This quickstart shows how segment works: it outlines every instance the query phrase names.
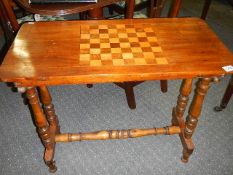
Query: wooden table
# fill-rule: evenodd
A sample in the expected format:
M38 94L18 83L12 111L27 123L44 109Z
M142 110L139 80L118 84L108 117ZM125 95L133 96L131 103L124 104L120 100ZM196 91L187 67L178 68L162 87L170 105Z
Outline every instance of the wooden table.
M56 142L66 142L86 140L107 139L122 139L162 134L168 135L173 134L179 134L183 147L183 152L182 161L186 163L194 148L192 137L200 115L203 101L212 81L217 81L218 77L228 73L232 74L233 72L225 72L221 67L233 64L233 58L232 54L201 19L193 18L171 19L162 18L164 19L139 19L106 21L80 21L46 22L28 23L23 25L19 31L0 68L0 80L3 82L13 82L20 92L25 92L25 90L34 115L34 119L37 129L39 135L45 148L44 159L51 172L56 172L56 167L53 160ZM66 84L79 84L152 80L159 80L161 79L183 79L176 105L173 109L172 114L172 122L165 127L161 128L152 128L115 130L73 134L67 133L61 133L58 121L47 86L61 85ZM183 116L192 88L192 83L194 78L200 78L190 107L186 121ZM37 90L40 92L41 97L39 102Z

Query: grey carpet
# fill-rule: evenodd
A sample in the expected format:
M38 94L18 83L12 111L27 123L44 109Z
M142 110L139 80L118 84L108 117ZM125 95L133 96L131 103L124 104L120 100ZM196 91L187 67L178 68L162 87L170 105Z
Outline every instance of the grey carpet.
M206 174L216 175L223 174L229 175L233 174L233 134L232 130L233 122L233 100L231 100L226 109L219 113L213 112L213 107L219 104L229 79L229 76L222 79L221 83L213 84L207 95L197 130L193 138L196 148L188 164L183 164L180 160L182 149L178 136L166 136L146 137L138 139L81 142L62 144L57 144L55 158L58 168L57 174L66 174L70 175L77 174L89 175L96 174L130 175L149 174L166 174L170 175L177 174L201 175ZM171 108L175 105L180 81L169 81L169 90L166 94L161 93L158 81L147 82L140 85L135 88L135 93L137 101L137 110L131 110L127 107L124 92L112 84L99 84L90 89L83 85L79 85L50 87L56 109L60 122L62 132L78 132L93 131L105 129L122 129L129 128L158 127L170 124L171 114ZM24 105L21 95L17 93L13 93L9 87L2 83L0 87L0 174L3 175L22 174L29 175L40 175L49 174L42 160L43 152L43 148L38 138L31 120L31 116L27 106ZM232 19L233 15L230 7L215 0L208 16L207 21L227 45L233 51L232 33L233 26L226 17ZM181 15L200 16L202 1L189 2L185 0ZM222 9L216 12L218 8Z

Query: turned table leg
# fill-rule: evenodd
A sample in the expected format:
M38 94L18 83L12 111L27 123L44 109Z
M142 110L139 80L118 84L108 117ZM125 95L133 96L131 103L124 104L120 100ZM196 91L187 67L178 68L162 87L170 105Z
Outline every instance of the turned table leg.
M38 88L40 93L41 101L42 104L48 121L50 126L50 128L55 130L55 133L60 134L60 129L59 122L57 116L55 112L54 105L52 103L52 99L48 89L46 86L41 86Z
M184 135L183 141L184 141L186 146L182 145L184 146L183 153L182 161L186 163L188 160L193 151L194 147L192 143L192 136L197 125L198 119L200 115L202 107L203 102L206 94L209 88L211 80L213 79L209 78L200 78L198 82L196 91L191 104L190 106L189 113L186 119L184 132L183 133L183 137Z
M32 109L34 121L35 121L35 126L36 124L38 134L45 148L44 159L45 162L48 167L50 172L55 172L57 169L55 165L55 163L53 159L54 158L55 140L54 142L55 135L51 134L52 133L49 126L48 122L44 114L40 104L36 88L32 87L34 88L27 88L26 94L29 101L29 103Z

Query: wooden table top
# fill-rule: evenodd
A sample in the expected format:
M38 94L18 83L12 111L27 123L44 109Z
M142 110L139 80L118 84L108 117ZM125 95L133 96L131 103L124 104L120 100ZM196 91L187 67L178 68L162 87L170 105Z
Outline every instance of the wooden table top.
M226 72L221 68L224 66L233 65L233 55L210 29L205 22L197 18L182 18L176 19L160 18L158 19L141 19L121 20L79 21L45 22L28 23L23 25L19 31L0 68L0 81L7 82L15 82L20 86L54 85L65 84L94 83L132 81L170 79L175 79L222 75L233 72Z

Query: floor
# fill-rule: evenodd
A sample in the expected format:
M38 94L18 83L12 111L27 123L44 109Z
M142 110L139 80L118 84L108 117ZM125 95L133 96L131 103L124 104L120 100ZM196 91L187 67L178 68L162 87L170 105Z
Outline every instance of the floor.
M188 164L183 164L180 160L182 149L178 136L166 136L146 137L137 139L119 140L79 142L63 144L57 144L55 158L58 168L57 175L67 175L80 174L85 175L102 174L121 175L155 175L159 174L166 175L172 175L176 174L183 175L201 175L205 174L212 175L233 175L233 134L232 130L233 122L233 101L232 99L225 110L218 113L213 111L213 107L219 104L229 79L229 75L222 79L221 83L213 84L207 95L197 130L193 138L196 148ZM170 125L171 109L176 103L177 95L181 80L169 81L169 90L166 94L161 93L158 81L148 81L134 88L137 101L137 110L131 110L127 107L124 92L112 84L99 84L90 89L83 85L79 85L50 87L57 113L60 120L61 128L62 132L78 132L93 131L105 129L114 129L156 127ZM0 83L0 90L0 175L32 175L42 175L49 174L46 167L43 162L42 157L43 148L38 138L27 106L23 104L22 94L14 93L6 84ZM227 2L214 0L207 18L208 23L226 45L233 51L233 24L230 19L233 19L233 11L231 7ZM203 0L184 0L180 16L200 16Z

